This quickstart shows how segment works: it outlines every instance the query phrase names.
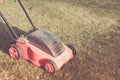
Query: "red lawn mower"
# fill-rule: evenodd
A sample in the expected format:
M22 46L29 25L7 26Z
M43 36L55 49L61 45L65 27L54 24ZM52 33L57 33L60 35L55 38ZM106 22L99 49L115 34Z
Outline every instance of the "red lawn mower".
M23 10L29 21L32 26L33 29L28 32L25 34L19 37L18 36L13 29L9 24L5 18L0 11L0 15L2 19L3 19L7 26L7 30L12 39L12 43L11 44L8 51L9 51L10 58L11 57L15 59L23 58L24 59L29 61L38 66L42 67L47 71L51 73L58 71L62 66L76 55L76 49L71 45L67 45L67 46L59 39L52 33L46 30L40 30L36 28L31 20L24 7L20 0L18 0L18 2Z

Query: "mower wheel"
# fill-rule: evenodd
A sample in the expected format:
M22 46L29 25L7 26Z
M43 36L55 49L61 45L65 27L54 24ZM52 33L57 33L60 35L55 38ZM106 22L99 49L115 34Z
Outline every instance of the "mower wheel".
M67 47L71 49L73 53L73 57L74 55L75 57L77 52L75 46L72 44L68 44Z
M56 72L57 71L57 67L56 63L50 60L46 60L48 61L44 62L43 67L47 72L52 73Z
M12 44L9 49L9 53L10 57L12 57L14 59L19 59L21 54L21 52L19 48L20 47L18 47L14 44Z

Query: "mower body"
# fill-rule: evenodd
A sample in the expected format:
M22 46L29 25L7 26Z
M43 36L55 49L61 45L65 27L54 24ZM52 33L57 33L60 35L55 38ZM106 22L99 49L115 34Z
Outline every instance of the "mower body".
M55 63L56 71L60 69L64 64L72 58L73 58L74 54L73 56L73 51L65 45L53 34L45 30L36 30L32 31L25 35L17 39L15 43L16 45L20 50L19 54L20 53L22 54L20 54L15 58L18 58L18 56L21 56L23 59L28 60L34 64L38 66L42 67L46 61L50 60L54 62ZM11 48L8 50L11 51ZM13 50L12 52L14 52Z

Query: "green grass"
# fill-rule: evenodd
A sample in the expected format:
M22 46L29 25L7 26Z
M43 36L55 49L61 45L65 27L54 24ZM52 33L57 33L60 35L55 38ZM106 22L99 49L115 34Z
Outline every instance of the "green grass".
M26 61L22 60L18 60L16 61L12 59L6 54L7 52L7 47L9 43L9 37L2 26L0 29L0 50L1 48L0 55L0 80L118 80L120 75L120 62L119 64L120 58L120 53L119 55L120 49L120 1L118 0L26 0L22 0L36 27L41 29L42 28L46 29L54 33L65 43L74 43L78 49L78 53L76 57L66 64L64 65L62 69L54 74L50 74L46 72L42 69L33 65ZM4 0L0 0L0 10L4 15L7 19L11 25L16 27L15 29L18 34L28 31L31 27L29 23L18 5L18 3L14 3L13 1ZM1 19L0 21L0 25L3 26L4 24Z

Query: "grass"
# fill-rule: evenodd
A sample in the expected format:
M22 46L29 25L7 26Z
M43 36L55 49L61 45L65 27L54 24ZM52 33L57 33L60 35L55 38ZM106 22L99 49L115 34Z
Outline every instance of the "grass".
M37 28L43 28L48 30L56 34L61 40L67 44L68 43L73 43L77 46L78 52L77 56L69 62L63 66L63 68L59 71L54 74L50 74L46 72L45 72L40 68L33 65L26 61L22 60L18 60L16 61L10 58L6 53L7 53L6 49L9 43L9 37L2 26L0 29L0 36L1 34L0 43L0 50L1 48L0 55L0 80L118 80L120 75L120 62L119 64L120 58L119 50L120 48L120 1L118 0L43 0L22 0L26 7L28 12L30 15ZM20 34L29 30L31 27L29 23L23 13L21 9L19 8L18 3L14 3L13 1L4 0L0 0L0 9L11 25L16 27L16 31L19 35ZM5 25L0 19L0 25L3 26Z

